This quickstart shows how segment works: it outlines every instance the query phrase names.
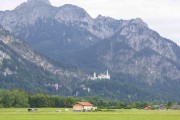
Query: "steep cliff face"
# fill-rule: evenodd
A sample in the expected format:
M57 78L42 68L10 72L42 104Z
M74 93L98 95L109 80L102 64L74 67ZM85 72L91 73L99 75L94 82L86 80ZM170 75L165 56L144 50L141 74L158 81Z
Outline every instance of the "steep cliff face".
M16 38L9 32L5 30L4 30L2 26L0 26L0 68L1 70L0 75L1 81L0 79L1 84L0 87L3 88L10 88L8 89L16 88L23 89L29 91L35 92L40 91L50 93L54 93L63 95L67 94L72 95L72 90L67 87L68 86L72 86L68 84L67 85L68 81L75 80L81 78L83 79L83 74L72 69L68 69L67 67L61 65L57 66L56 66L46 58L33 51L32 48L26 43ZM58 91L61 89L61 92Z
M29 57L25 54L28 54L29 49L25 47L28 46L24 44L15 39L9 32L5 30L0 26L0 67L1 71L0 74L1 80L0 78L1 83L0 87L3 88L7 88L11 89L16 88L21 88L27 90L34 91L38 90L42 90L43 86L45 87L44 84L45 84L51 81L55 80L55 76L54 78L52 77L50 81L47 79L49 79L48 75L51 75L40 67L40 65L41 64L37 65L34 64L34 60L32 61L28 59ZM36 87L33 90L32 86ZM42 79L39 81L40 77ZM15 48L19 47L18 48L18 49ZM28 55L31 56L31 54ZM22 49L25 48L24 50Z
M147 28L147 26L138 24L139 23L129 23L129 24L123 27L118 31L111 37L105 40L99 42L99 44L95 45L93 49L89 48L91 50L90 54L95 55L94 58L97 58L97 61L103 63L107 66L108 69L111 69L111 71L118 72L123 71L128 74L137 75L142 73L146 73L145 76L150 76L155 78L150 78L149 80L159 79L163 77L165 74L165 76L175 80L179 79L179 58L180 60L179 54L180 50L179 46L169 40L166 39L162 37L156 32L152 30ZM146 70L144 69L142 68L146 68Z

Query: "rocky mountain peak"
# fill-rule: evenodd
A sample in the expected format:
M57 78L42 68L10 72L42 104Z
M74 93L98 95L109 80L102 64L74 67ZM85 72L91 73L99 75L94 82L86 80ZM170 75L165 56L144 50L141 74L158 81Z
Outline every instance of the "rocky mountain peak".
M101 19L106 18L100 14L99 14L96 19Z
M33 4L38 4L36 3L40 4L38 3L44 3L50 5L51 5L51 4L49 0L28 0L28 3Z
M84 15L88 13L84 10L84 9L74 5L68 4L66 4L62 6L61 5L60 10L61 10L65 12L64 14L67 13L75 14Z
M101 14L96 17L98 18L94 18L97 20L101 20L112 21L116 20L114 18L103 16Z
M59 21L72 22L77 21L75 22L80 21L87 22L92 21L92 17L83 9L77 6L69 4L66 4L60 7L59 8L59 9L55 17L55 19Z
M111 23L117 21L116 19L110 17L104 16L101 15L101 14L99 15L95 18L96 23L97 22L104 22Z
M148 25L140 18L134 18L136 19L131 19L130 22L132 24L136 24L144 26L148 28Z

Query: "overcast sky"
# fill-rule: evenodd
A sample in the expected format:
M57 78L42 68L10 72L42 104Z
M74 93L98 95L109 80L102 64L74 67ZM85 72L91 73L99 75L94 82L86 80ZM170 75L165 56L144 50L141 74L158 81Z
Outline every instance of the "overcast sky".
M73 4L79 6L83 8L93 17L95 17L99 14L100 14L104 16L109 16L118 19L124 19L141 18L148 24L150 28L158 32L162 36L164 37L172 40L180 45L180 0L50 0L52 5L57 6L61 6L64 4ZM0 10L9 10L13 9L18 5L23 2L24 2L28 0L0 0Z

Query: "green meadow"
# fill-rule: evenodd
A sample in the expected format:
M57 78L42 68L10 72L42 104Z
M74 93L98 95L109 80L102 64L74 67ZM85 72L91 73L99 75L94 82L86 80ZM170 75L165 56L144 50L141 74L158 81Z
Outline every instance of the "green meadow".
M69 111L71 112L63 112L65 111L64 109L52 108L38 108L38 111L33 113L27 112L27 108L25 109L26 108L19 109L21 108L15 108L7 109L1 108L0 111L0 120L180 120L180 111L175 111L169 110L165 111L151 110L153 111L137 110L118 110L107 112L86 112L78 113L72 112L72 110ZM57 110L62 110L62 112L54 112Z

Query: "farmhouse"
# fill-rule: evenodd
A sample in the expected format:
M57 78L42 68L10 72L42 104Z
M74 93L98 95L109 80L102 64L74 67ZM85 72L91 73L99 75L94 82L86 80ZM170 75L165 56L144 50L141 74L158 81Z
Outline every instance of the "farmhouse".
M94 106L93 108L94 105L88 102L78 102L74 104L73 107L73 111L78 112L86 111L90 111L94 110Z

